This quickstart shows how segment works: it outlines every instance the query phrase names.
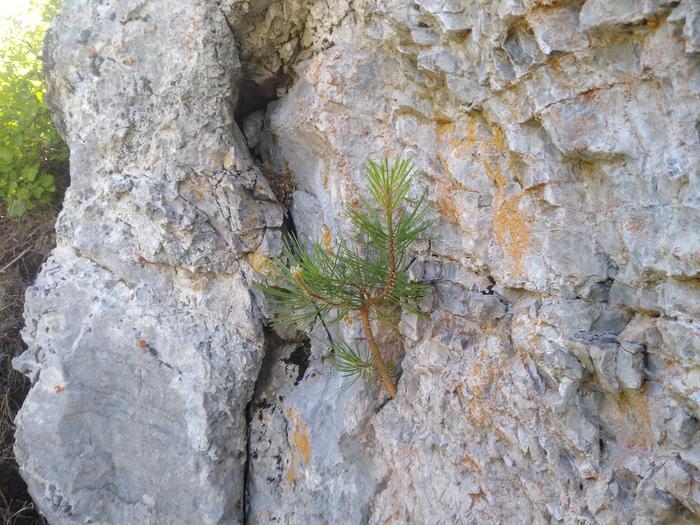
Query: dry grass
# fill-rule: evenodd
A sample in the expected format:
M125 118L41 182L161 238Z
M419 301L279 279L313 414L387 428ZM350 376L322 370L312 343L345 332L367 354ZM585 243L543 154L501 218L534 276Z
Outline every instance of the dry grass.
M28 385L24 377L12 369L11 360L22 352L24 347L19 333L23 325L24 290L34 279L42 263L54 244L54 225L58 210L52 207L44 207L18 219L10 219L0 215L0 523L4 525L41 524L46 523L37 513L26 491L26 487L19 475L13 452L14 418L28 390Z

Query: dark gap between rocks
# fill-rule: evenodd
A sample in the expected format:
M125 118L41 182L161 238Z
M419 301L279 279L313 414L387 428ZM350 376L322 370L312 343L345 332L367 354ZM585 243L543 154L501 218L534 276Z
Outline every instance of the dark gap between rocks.
M289 358L283 360L285 363L297 366L298 368L297 376L294 385L298 385L304 377L309 365L309 361L311 353L311 346L309 340L300 345L290 354Z
M252 461L258 458L258 451L251 449L251 436L253 419L257 416L259 420L263 420L265 411L270 410L274 412L278 398L268 399L266 390L275 381L274 374L276 365L280 362L288 364L293 364L299 367L295 385L301 381L308 367L308 360L310 356L310 341L307 337L299 341L288 341L280 337L271 327L266 325L264 331L263 359L260 368L252 396L245 409L246 425L246 449L243 484L244 489L242 509L243 523L248 523L249 504L250 500L249 490L251 475ZM296 344L296 348L290 352L288 356L285 356L292 344ZM283 400L280 396L279 401Z

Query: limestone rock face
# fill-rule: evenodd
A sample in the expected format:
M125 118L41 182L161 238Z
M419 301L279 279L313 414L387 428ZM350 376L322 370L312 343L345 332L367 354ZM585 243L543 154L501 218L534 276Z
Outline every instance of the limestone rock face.
M29 349L14 365L34 379L33 386L17 420L16 453L33 498L52 524L239 523L242 512L246 437L245 406L250 398L261 361L263 336L260 317L247 285L252 270L246 257L263 249L282 221L282 213L268 185L253 164L233 118L239 64L234 39L219 8L210 2L171 1L89 2L66 0L47 40L49 98L71 152L71 184L57 225L58 245L27 295L24 337Z
M295 369L288 350L268 364L271 372L257 393L251 422L250 519L257 523L693 523L700 520L697 373L700 258L699 159L700 67L692 39L698 28L694 2L472 2L379 0L352 3L344 27L327 36L332 43L295 65L298 74L287 93L268 106L258 149L274 172L292 171L297 185L290 211L301 237L320 238L327 227L335 236L347 231L342 211L365 194L362 167L368 157L411 156L420 170L417 194L428 188L434 214L433 240L416 248L415 278L433 282L434 296L420 305L429 319L406 315L400 324L405 355L397 400L386 402L356 385L347 390L327 362L324 332L315 333L307 362Z
M700 522L700 131L700 9L695 1L644 1L268 0L84 2L66 0L48 43L50 98L71 149L72 184L58 225L59 245L27 298L27 352L16 364L36 381L18 420L17 454L33 495L52 523L118 523L459 524L504 523L688 524ZM305 338L262 329L268 310L252 283L264 275L268 257L278 255L284 207L301 239L342 236L349 229L342 210L367 194L362 168L368 157L411 156L419 171L414 195L428 189L434 223L430 239L415 246L413 278L430 282L434 292L417 306L427 315L404 314L395 334L383 334L379 343L403 357L398 398L388 401L379 389L350 384L331 367L326 333L321 326ZM361 335L355 322L339 327L348 341Z

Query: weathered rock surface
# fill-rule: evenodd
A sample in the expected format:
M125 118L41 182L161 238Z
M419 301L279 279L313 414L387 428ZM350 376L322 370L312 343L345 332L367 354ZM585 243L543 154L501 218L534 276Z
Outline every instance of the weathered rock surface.
M700 190L698 186L700 66L693 41L698 28L694 2L404 2L353 2L343 25L326 36L331 42L294 66L298 76L286 94L268 106L257 148L274 172L292 171L297 185L291 210L300 235L319 238L326 227L335 235L347 228L341 210L364 192L362 165L368 157L402 154L414 158L421 172L419 185L429 189L435 215L434 240L417 249L416 277L434 282L434 303L423 304L431 319L405 315L401 325L406 355L396 401L369 400L357 385L346 391L325 360L324 333L316 333L301 381L289 361L272 359L270 378L258 392L251 424L250 519L257 523L688 523L700 521L697 373L700 258Z
M59 246L28 297L27 355L18 364L37 380L20 417L17 450L33 494L52 522L157 523L590 523L700 523L700 176L700 9L695 1L615 1L279 0L168 1L89 5L67 0L48 47L52 97L71 147L73 182L59 226ZM433 207L433 239L415 248L414 277L431 282L435 292L418 306L429 316L404 315L400 324L403 373L397 399L390 401L358 384L348 387L329 364L325 330L311 334L311 344L265 332L249 284L279 248L281 211L255 164L259 162L282 202L294 187L289 210L300 237L338 236L348 227L341 211L365 192L362 166L368 157L409 155L420 169L416 195L427 187ZM247 427L242 414L257 379ZM359 335L356 325L342 326L348 340ZM238 120L246 139L232 120L239 86Z
M66 0L48 38L49 97L71 152L71 183L58 224L58 246L27 295L25 340L30 348L15 364L35 381L17 420L16 452L25 480L42 513L54 524L238 523L242 514L246 435L245 406L252 392L262 357L263 336L259 314L247 287L251 269L247 260L282 223L282 214L267 184L253 164L232 116L239 65L234 39L218 6L209 2L170 1L88 2Z

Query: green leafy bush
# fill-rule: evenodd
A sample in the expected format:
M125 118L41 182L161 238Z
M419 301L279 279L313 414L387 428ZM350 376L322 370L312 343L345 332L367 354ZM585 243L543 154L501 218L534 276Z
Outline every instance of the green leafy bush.
M41 56L44 35L61 0L30 0L25 6L21 16L5 17L0 24L0 200L5 202L8 215L18 217L38 203L48 202L55 191L53 171L67 159L67 151L52 121L50 113L44 101L44 87Z
M390 164L387 159L377 164L370 160L367 166L369 192L374 202L350 208L346 213L357 233L353 242L341 239L333 246L316 242L306 249L293 237L286 238L284 258L276 260L276 269L271 285L264 288L272 300L278 323L309 330L318 322L332 324L355 315L361 322L368 352L353 348L344 342L330 341L337 369L346 376L367 379L378 378L391 397L396 397L395 377L396 367L385 359L374 334L375 330L391 317L397 322L402 309L414 310L412 302L430 292L426 284L413 282L407 276L414 259L409 254L409 249L431 224L426 218L428 207L425 193L412 204L408 196L413 182L414 169L411 161L398 159Z

